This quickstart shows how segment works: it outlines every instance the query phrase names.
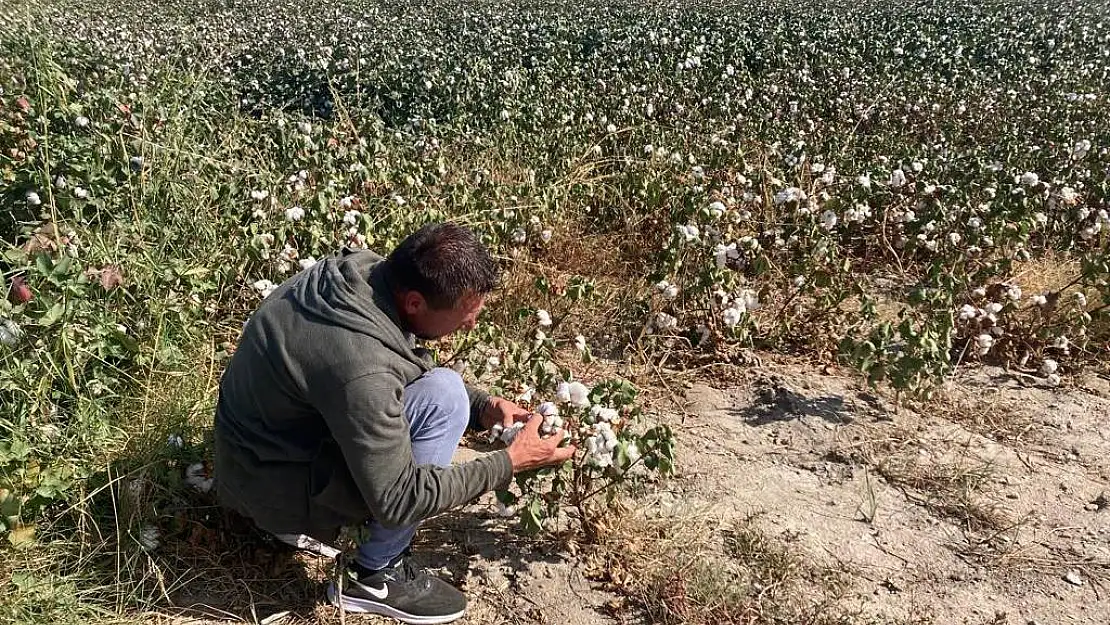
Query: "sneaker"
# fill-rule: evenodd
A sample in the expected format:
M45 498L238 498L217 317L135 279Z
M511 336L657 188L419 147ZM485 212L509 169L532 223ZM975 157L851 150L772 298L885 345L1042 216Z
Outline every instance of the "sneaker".
M448 583L415 567L403 554L388 567L375 571L369 570L354 562L350 563L343 573L342 602L334 581L328 588L327 595L330 603L347 611L387 616L408 624L425 625L448 623L464 616L467 601L466 596Z
M340 552L340 550L334 547L305 534L272 534L273 537L280 542L296 549L312 553L316 555L332 559L336 559Z

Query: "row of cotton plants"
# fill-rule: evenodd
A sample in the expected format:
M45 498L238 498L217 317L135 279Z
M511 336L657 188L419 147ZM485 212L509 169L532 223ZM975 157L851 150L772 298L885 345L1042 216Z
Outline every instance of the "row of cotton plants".
M604 379L589 379L589 354L632 345L670 358L732 359L740 348L800 350L853 363L873 381L924 390L962 364L979 360L1010 364L1058 385L1086 367L1105 367L1107 343L1110 127L1106 90L1110 17L1092 2L1001 5L944 0L797 6L789 2L641 3L593 0L570 7L523 1L468 3L245 2L20 0L0 7L0 234L5 242L0 317L0 401L17 415L0 456L6 467L5 527L16 527L74 491L99 454L98 442L129 426L113 420L160 370L187 366L189 348L212 340L224 355L253 307L285 279L343 246L384 251L427 220L460 219L476 228L504 262L512 289L490 310L501 330L461 340L457 357L475 372L568 428L583 452L573 475L548 476L541 492L591 494L585 480L619 480L632 457L664 467L667 434L619 413L631 404L606 400ZM560 401L559 384L588 381L590 406Z

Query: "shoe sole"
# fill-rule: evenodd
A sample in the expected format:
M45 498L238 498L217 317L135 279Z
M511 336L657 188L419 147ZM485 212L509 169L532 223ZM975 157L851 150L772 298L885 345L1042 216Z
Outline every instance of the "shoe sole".
M428 616L413 615L384 604L365 599L346 596L342 597L342 606L340 606L339 597L333 582L327 589L327 596L330 603L349 612L375 614L389 617L411 625L434 625L453 622L465 615L465 609L453 614Z

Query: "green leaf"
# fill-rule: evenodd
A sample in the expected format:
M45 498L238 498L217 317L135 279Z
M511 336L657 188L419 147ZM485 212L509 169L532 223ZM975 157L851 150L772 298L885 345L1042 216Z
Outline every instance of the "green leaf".
M65 312L65 306L64 302L57 302L46 311L38 320L39 324L45 327L48 327L53 325L59 321Z
M47 254L38 254L35 259L35 265L37 272L44 276L48 276L52 273L54 265L53 262Z
M536 534L542 531L543 508L542 503L538 498L533 498L525 508L521 511L521 523L526 534Z

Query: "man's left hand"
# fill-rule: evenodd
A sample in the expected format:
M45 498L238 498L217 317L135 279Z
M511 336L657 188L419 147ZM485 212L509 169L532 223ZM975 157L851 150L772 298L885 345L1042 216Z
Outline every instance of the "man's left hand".
M504 428L509 428L516 422L527 422L530 415L529 411L506 399L498 397L491 397L489 403L481 417L482 426L487 430L491 428L496 424L501 424Z

